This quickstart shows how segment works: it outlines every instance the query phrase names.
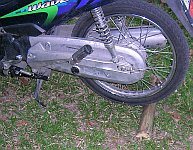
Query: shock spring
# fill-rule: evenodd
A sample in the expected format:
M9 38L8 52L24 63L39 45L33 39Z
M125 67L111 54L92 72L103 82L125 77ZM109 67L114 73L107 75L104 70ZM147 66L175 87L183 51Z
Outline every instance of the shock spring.
M101 41L104 42L105 47L107 48L111 55L113 59L112 59L114 63L118 62L117 56L116 53L115 46L112 35L111 35L109 27L106 21L106 19L104 15L104 13L101 7L98 7L96 8L92 10L91 9L91 13L94 19L97 31L99 34L101 38Z

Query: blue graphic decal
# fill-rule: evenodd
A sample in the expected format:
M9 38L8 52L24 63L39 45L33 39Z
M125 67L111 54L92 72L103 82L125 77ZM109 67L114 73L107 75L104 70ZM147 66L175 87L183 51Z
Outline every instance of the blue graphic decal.
M63 14L68 12L74 7L77 5L77 1L79 0L71 0L65 3L62 3L56 6L58 6L58 11L57 16L63 15Z
M43 13L47 14L47 18L45 20L43 24L43 26L47 26L51 25L54 20L54 19L58 19L62 16L66 17L65 16L72 12L72 13L76 11L76 10L80 10L80 12L84 11L88 8L89 9L95 6L100 3L101 5L110 2L107 0L34 0L33 2L23 7L8 14L1 17L0 18L1 19L15 17L19 17L27 15ZM86 9L82 8L86 5ZM36 23L35 20L34 22Z
M91 4L91 5L101 2L101 0L94 0Z

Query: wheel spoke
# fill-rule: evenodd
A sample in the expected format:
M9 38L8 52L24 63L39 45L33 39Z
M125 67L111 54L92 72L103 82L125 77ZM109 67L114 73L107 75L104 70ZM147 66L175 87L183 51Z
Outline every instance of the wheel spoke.
M141 80L141 81L143 84L144 85L150 90L152 89L146 84L147 83L143 81L145 80Z
M149 29L150 23L149 23L146 34L145 33L145 37L143 45L145 45L149 31Z
M143 79L142 80L142 81L152 86L152 87L155 86L151 83Z
M127 38L125 34L126 34L128 33L123 34L125 33L122 33L121 29L119 27L111 17L110 19L115 26L118 30L120 34L118 35L121 36L126 40L127 40ZM127 42L129 42L128 40Z

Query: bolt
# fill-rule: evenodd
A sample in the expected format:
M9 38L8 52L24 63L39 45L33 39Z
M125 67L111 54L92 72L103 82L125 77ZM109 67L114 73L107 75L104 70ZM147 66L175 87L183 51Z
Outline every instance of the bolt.
M19 56L16 56L16 59L21 61L22 60L22 56L21 55L17 55Z
M5 69L9 66L7 64L4 64L4 69Z
M32 56L34 55L30 53L29 55L28 53L28 58L31 59L36 56Z
M118 70L122 71L126 71L127 68L124 66L118 66Z
M49 42L48 41L45 45L45 49L50 50L51 50L51 43Z
M121 69L122 71L126 71L126 67L124 66L122 66Z
M112 59L113 63L118 63L119 62L119 58L117 57L115 57Z
M75 74L79 74L80 70L78 67L72 67L71 70L72 73Z
M33 74L34 73L38 73L38 70L36 69L32 69Z

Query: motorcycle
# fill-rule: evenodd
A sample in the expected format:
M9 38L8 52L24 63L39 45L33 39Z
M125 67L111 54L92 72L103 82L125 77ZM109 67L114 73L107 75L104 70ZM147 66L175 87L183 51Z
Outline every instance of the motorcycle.
M187 42L181 30L178 25L169 15L159 8L147 2L140 0L43 0L0 0L0 76L23 77L37 79L37 84L35 94L35 98L40 105L45 106L39 99L40 90L43 81L48 81L52 71L56 71L73 75L79 77L89 88L103 97L115 102L125 103L131 105L144 105L156 102L165 98L177 89L184 79L189 63L189 50ZM78 18L72 32L71 36L67 37L56 34L55 30L59 26L65 23L74 17ZM186 1L168 0L168 4L178 13L186 2ZM187 29L192 31L192 27L190 22L185 21L184 23ZM179 13L180 19L184 18L187 19L189 15L183 15ZM177 7L172 7L178 3ZM63 31L57 31L58 34ZM188 11L183 10L184 13Z

